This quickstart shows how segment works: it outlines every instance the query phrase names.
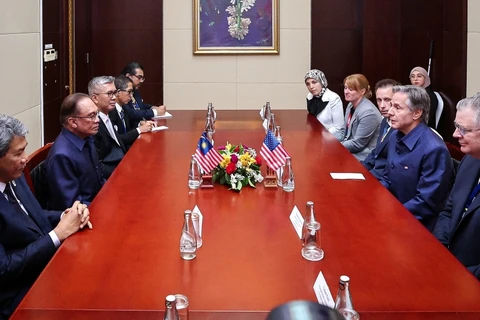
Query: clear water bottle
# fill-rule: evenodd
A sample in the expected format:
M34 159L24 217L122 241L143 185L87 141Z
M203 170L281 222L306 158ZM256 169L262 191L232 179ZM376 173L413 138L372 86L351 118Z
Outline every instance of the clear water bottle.
M275 134L276 129L275 120L275 114L273 113L271 113L269 118L268 119L268 126L267 126L269 131L271 131L274 136Z
M184 222L180 242L180 253L181 257L185 260L193 260L196 256L197 245L195 233L191 216L192 213L191 210L186 210L184 213Z
M295 186L294 175L292 167L291 159L290 157L286 157L286 161L282 174L282 187L285 192L290 192L294 191Z
M275 134L274 132L275 138L280 142L278 143L283 144L283 139L281 135L281 128L278 124L275 129Z
M173 295L169 295L166 297L165 304L165 314L163 319L166 320L179 320L179 316L176 307L176 297Z
M304 216L304 221L302 229L302 245L304 245L304 241L303 237L305 236L307 229L307 223L311 222L316 221L314 211L314 202L312 201L307 201L306 204L306 210Z
M271 112L271 108L270 103L268 100L265 105L264 116L264 118L268 120L270 118Z
M202 182L202 176L200 167L197 161L196 160L194 155L192 155L189 169L188 180L188 187L191 189L197 189L201 186Z
M324 252L320 247L320 223L316 221L310 221L305 224L305 232L303 235L303 247L301 251L302 255L306 260L313 261L317 261L322 260L324 256Z
M354 310L351 296L349 288L349 284L350 278L343 274L340 278L338 291L335 304L335 309L337 309L342 316L347 320L359 320L360 318L359 314Z

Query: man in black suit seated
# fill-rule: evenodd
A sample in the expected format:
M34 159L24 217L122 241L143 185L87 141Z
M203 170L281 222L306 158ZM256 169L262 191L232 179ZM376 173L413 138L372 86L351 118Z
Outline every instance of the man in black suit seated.
M114 83L117 90L115 109L110 112L109 116L113 124L125 146L128 150L141 133L150 132L154 126L154 121L140 121L139 125L137 126L136 122L131 119L122 107L130 102L133 91L133 84L131 80L125 76L121 75L116 77Z
M133 86L133 93L131 101L125 106L125 110L132 120L137 121L145 120L149 120L156 116L160 115L164 115L166 111L166 107L164 105L158 106L151 105L144 102L140 93L139 89L145 80L144 70L143 66L136 62L132 62L125 66L121 73L127 77L132 80Z
M378 179L382 178L383 171L387 162L389 136L392 131L390 125L388 112L390 108L390 103L393 96L392 87L400 84L396 80L390 79L384 79L376 82L375 90L376 102L382 116L384 117L380 125L379 133L376 146L368 156L366 159L360 162L370 171L370 173Z
M87 225L91 228L89 220L89 211L86 206L78 201L74 202L71 208L66 209L63 213L59 211L47 211L43 210L29 188L22 173L27 160L25 149L27 145L26 136L28 130L20 121L10 116L0 115L0 258L0 319L8 319L60 245L62 241Z
M470 97L458 102L455 123L456 128L453 136L458 139L462 153L466 154L460 163L454 184L447 201L444 210L440 213L433 233L464 266L480 280L480 199L479 195L480 187L479 183L480 173L480 96Z
M126 153L125 145L115 129L113 124L109 117L109 113L115 109L117 91L114 84L114 78L110 76L100 76L92 79L88 85L88 91L91 98L97 107L99 112L98 116L100 117L98 133L94 136L95 144L100 161L102 165L102 173L105 179L109 178Z

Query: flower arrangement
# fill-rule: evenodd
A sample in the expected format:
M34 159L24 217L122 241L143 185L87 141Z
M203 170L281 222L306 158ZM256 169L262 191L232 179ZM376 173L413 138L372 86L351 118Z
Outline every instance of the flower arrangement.
M258 157L255 150L241 144L237 145L233 145L227 142L225 146L218 148L219 152L223 159L217 167L213 171L213 181L222 184L230 186L230 190L240 191L244 187L248 185L255 188L256 183L263 181L263 177L260 171L260 167L262 163L261 158Z

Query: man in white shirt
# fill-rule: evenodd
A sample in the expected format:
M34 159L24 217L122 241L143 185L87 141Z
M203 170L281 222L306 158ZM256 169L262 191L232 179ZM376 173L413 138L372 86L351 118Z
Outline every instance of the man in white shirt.
M100 76L92 79L88 85L88 91L91 98L97 107L99 112L99 128L98 132L94 137L96 147L99 159L102 165L102 173L105 179L108 179L122 159L126 152L125 145L115 129L113 124L109 117L109 113L115 109L117 91L114 84L114 78L110 76Z

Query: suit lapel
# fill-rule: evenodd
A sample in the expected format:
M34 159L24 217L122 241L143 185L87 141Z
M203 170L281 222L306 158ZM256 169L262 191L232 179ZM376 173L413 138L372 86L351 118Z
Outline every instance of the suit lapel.
M13 189L17 197L20 201L23 206L28 213L28 216L26 213L22 214L19 213L14 210L14 214L26 224L30 229L35 230L44 234L48 233L51 230L45 230L47 229L44 223L44 221L37 211L38 210L35 206L31 201L30 197L25 193L30 191L28 190L24 190L20 181L19 180L17 184L14 180L15 184Z

